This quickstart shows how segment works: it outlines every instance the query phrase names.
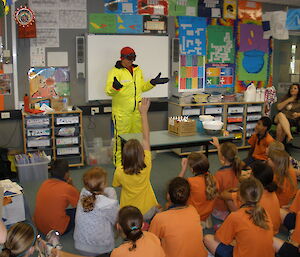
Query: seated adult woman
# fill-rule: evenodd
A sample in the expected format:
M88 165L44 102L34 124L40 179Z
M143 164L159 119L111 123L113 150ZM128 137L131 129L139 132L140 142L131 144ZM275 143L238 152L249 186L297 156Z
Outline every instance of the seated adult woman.
M279 112L275 117L274 121L277 124L276 135L277 140L281 142L287 137L287 142L290 142L293 138L292 134L291 133L291 126L295 126L298 127L300 122L300 85L296 83L293 83L290 87L288 92L286 96L282 99L280 103L277 104L277 108Z

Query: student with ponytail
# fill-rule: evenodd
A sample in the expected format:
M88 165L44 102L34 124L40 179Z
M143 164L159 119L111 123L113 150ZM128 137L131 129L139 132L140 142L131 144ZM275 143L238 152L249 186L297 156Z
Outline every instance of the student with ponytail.
M181 163L182 169L178 176L184 178L188 165L191 170L194 176L187 178L188 182L189 182L191 191L188 199L188 203L194 206L200 216L201 221L204 223L212 212L217 194L218 194L217 183L214 177L210 174L209 169L209 162L207 158L204 154L200 153L193 152L187 158L183 158Z
M217 231L215 235L206 235L204 238L204 242L206 246L212 254L218 257L229 257L227 256L242 257L256 256L263 257L273 257L275 253L273 247L273 226L269 216L259 203L263 192L263 186L256 178L249 178L242 181L239 190L241 200L243 204L239 210L231 213ZM234 240L236 241L235 247L231 245Z
M119 212L118 217L117 228L120 233L124 239L124 243L120 246L112 251L111 257L141 257L139 256L148 257L165 257L165 254L161 246L160 241L155 235L150 232L142 231L143 221L143 216L139 209L133 206L124 206Z
M74 235L75 247L82 255L89 256L108 256L114 247L114 225L116 221L119 207L115 190L111 187L107 187L107 174L105 170L99 167L93 167L86 172L83 176L83 181L84 187L81 192L77 207Z
M230 142L225 142L220 145L217 137L212 137L213 141L211 143L217 148L219 160L222 166L216 173L215 176L217 182L219 186L219 192L220 194L226 190L238 187L239 181L239 176L240 178L242 168L244 164L238 156L238 151L236 145ZM221 220L224 220L229 213L228 209L224 201L224 200L218 198L215 203L215 206L212 215Z

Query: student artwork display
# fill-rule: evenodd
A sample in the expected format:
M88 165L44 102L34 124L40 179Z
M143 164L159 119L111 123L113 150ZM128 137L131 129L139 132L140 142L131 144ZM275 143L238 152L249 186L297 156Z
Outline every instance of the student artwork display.
M192 92L200 90L204 88L205 83L205 56L189 55L180 55L180 62L179 83L179 92Z
M206 81L205 88L230 88L234 87L234 77L235 75L234 70L235 65L233 64L206 64Z
M58 96L70 96L70 72L68 68L56 68L50 67L52 68L33 68L29 70L28 75L29 82L30 88L30 96L33 98L46 98Z
M105 13L124 14L137 14L137 0L105 0L104 7L104 9Z
M262 4L258 2L248 1L242 0L238 0L238 17L239 19L250 20L262 20Z
M203 17L221 17L221 9L223 4L222 0L199 0L198 7L198 16Z
M289 30L300 30L300 9L288 9L287 16L286 24L286 28Z
M0 95L9 95L11 94L12 82L12 75L10 74L0 74Z
M89 14L89 33L116 33L117 31L117 25L116 16L113 14L107 14L95 13L91 13L93 14Z
M264 39L268 39L272 37L279 40L287 40L289 37L289 33L285 26L286 22L287 12L283 11L276 11L272 12L267 12L263 14L263 23L262 21L263 29L263 35Z
M151 34L167 34L167 23L168 19L167 16L151 15L143 15L143 30L146 35L146 33Z
M140 15L117 15L117 33L124 34L139 34L143 33L143 17Z
M234 63L235 45L234 46L233 35L233 28L229 26L209 25L207 28L208 41L207 48L207 59L208 63Z
M197 16L197 14L198 0L169 0L169 16Z
M226 19L236 19L237 15L237 4L236 0L224 0L223 5L223 18Z
M200 17L194 17L178 16L178 34L180 42L180 50L181 54L192 55L198 55L202 56L206 55L206 18Z
M167 16L168 14L168 1L166 0L138 0L138 13L144 15L163 15Z
M17 24L18 30L18 37L21 38L35 38L36 36L36 26L35 17L33 11L29 8L25 6L20 6L15 12L14 17Z

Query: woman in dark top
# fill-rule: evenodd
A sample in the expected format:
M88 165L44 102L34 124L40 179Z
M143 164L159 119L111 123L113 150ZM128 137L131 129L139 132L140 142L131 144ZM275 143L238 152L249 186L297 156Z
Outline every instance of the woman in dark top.
M276 115L274 120L277 125L276 133L276 137L278 141L282 142L285 138L286 137L287 138L287 142L290 142L293 138L290 127L293 126L299 127L300 115L300 85L296 83L293 83L290 87L288 92L286 96L282 99L280 103L277 104L277 108L280 112Z

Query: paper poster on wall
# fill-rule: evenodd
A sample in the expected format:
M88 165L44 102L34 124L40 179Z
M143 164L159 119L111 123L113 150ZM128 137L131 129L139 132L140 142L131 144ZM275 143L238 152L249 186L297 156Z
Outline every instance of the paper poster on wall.
M43 47L30 47L30 66L33 67L44 67L46 63L45 60L45 48Z
M198 5L198 16L203 17L221 17L222 12L223 0L199 0Z
M105 13L124 14L136 14L138 13L137 8L137 0L105 0L104 7L104 9Z
M37 31L37 37L35 38L30 39L30 45L36 47L59 47L59 29L51 28L38 28Z
M198 0L169 0L169 16L197 16L197 14Z
M59 10L59 27L62 29L86 29L87 27L87 14L85 10Z
M207 33L208 41L207 48L208 54L207 52L208 57L207 58L209 63L233 63L236 61L234 60L235 46L233 40L233 28L229 26L209 25L207 28Z
M47 66L52 67L64 67L68 66L68 52L49 52L48 50L47 55Z
M180 55L180 63L179 82L179 86L178 91L181 92L193 92L201 90L204 88L205 76L205 56L189 55Z
M34 10L41 8L49 10L49 9L56 10L58 9L58 1L56 0L46 0L48 1L42 0L29 0L28 5L29 3L30 8L32 8Z
M117 31L117 22L116 15L112 14L107 14L95 13L91 13L93 14L89 14L89 33L116 33Z
M0 74L0 95L9 95L11 94L12 84L12 74Z
M123 34L142 34L143 32L143 16L139 15L117 15L117 33Z
M151 15L142 15L143 19L144 33L151 34L159 34L164 35L162 34L167 34L167 23L168 19L167 16Z
M36 9L35 12L36 20L36 24L37 28L59 28L59 19L57 10L45 9Z
M263 20L262 24L263 30L263 35L264 39L268 39L272 37L279 40L287 40L289 37L289 33L287 29L286 28L286 22L287 12L283 11L275 11L273 12L267 12L263 14Z
M242 0L238 0L238 17L239 19L252 20L262 20L262 3L251 1Z
M237 15L237 4L236 0L224 0L223 5L223 18L226 19L236 19Z
M45 98L57 96L70 96L70 72L68 68L56 68L50 67L52 68L33 68L29 70L28 75L30 90L30 96L33 98Z
M168 1L166 0L138 0L138 13L142 15L163 15L167 16L168 14Z
M60 0L58 1L59 9L70 10L82 10L86 11L87 7L87 0Z
M200 17L195 17L179 16L178 19L179 29L178 27L179 34L180 46L180 50L181 54L192 55L202 55L200 56L206 55L206 18Z
M234 87L234 78L235 74L234 72L235 68L235 64L206 64L206 81L205 88L230 88Z
M300 30L300 9L288 9L287 16L286 24L286 28L289 30Z

